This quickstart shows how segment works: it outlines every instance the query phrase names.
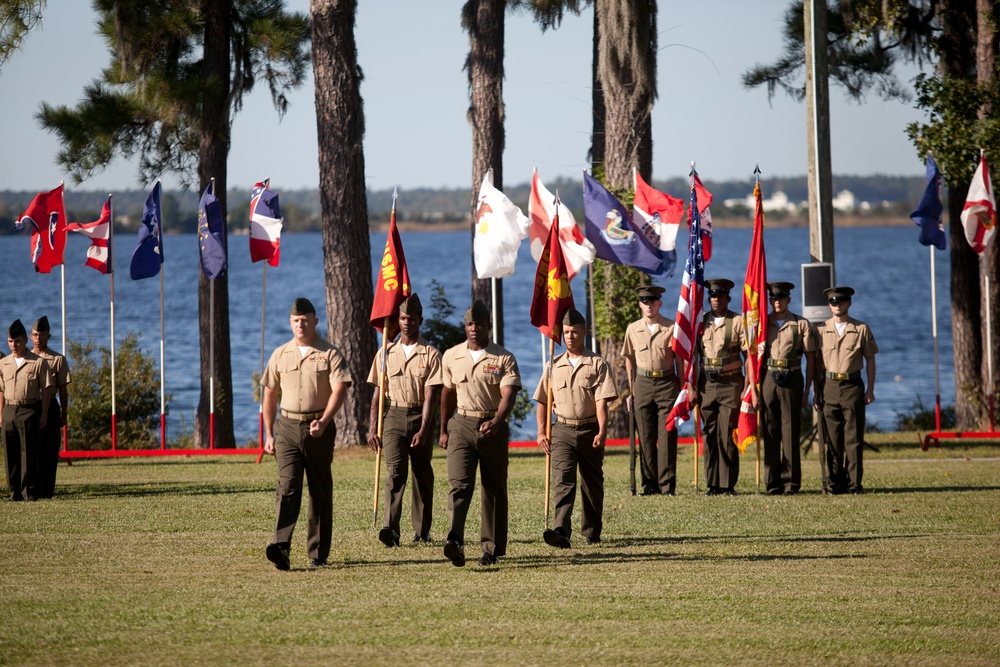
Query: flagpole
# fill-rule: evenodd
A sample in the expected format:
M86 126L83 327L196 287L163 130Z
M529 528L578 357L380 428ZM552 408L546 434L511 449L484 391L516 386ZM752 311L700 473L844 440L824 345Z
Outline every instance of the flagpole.
M66 292L65 269L65 261L64 258L60 266L61 272L61 311L62 325L61 329L62 349L63 356L67 354L66 317ZM68 445L68 431L66 425L62 425L62 436L63 452L67 451ZM64 190L60 192L60 196L63 200L62 209L65 213ZM61 180L60 184L61 186L65 183ZM64 226L67 221L63 220ZM63 406L64 411L66 406Z
M694 434L694 479L693 484L697 494L699 491L699 461L700 439L700 426L701 420L700 407L695 405Z
M934 249L933 243L928 246L930 257L931 300L932 314L932 333L934 353L935 383L936 392L935 399L935 428L936 432L941 432L941 414L940 391L939 360L938 330L937 321L936 288L936 275Z
M553 405L553 396L552 379L553 369L552 358L554 354L555 339L549 339L549 362L547 371L546 414L546 436L549 441L549 452L546 452L545 477L545 499L544 503L545 521L545 530L549 530L551 470L551 428Z
M995 421L994 402L995 384L993 374L992 333L992 321L989 274L984 271L986 303L986 312L987 312L986 325L987 368L989 379L989 397L988 401L989 405L990 431L992 434L995 430Z
M160 397L161 419L160 423L161 439L161 449L166 450L166 421L165 398L165 336L164 282L165 266L163 262L163 225L162 217L158 222L157 229L160 254L160 269L159 274L160 286Z
M262 379L264 371L265 337L266 295L267 263L266 261L263 266L262 279L262 297L261 320L260 349L260 361L259 366L260 378ZM262 453L264 444L263 435L263 389L261 389L259 408L259 439Z
M114 220L112 195L109 193L109 236L108 259L110 274L110 298L111 356L111 427L112 451L116 450L116 381L115 374L116 358L115 327L114 256Z
M596 311L593 278L593 261L588 267L589 307L589 311L591 330L591 351L598 354L598 345L596 325Z
M385 402L387 378L387 347L388 343L390 318L386 316L383 321L381 367L379 378L379 402L377 422L377 433L380 443L383 434ZM376 451L373 511L373 527L377 527L377 517L379 498L382 446L379 446Z

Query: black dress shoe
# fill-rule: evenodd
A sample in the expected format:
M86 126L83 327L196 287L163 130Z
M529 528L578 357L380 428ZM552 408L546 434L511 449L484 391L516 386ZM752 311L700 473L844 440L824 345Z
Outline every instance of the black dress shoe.
M452 540L446 542L444 549L444 556L450 560L454 566L461 567L465 565L466 561L464 554L464 548L462 544Z
M285 571L290 570L290 562L288 546L284 544L272 543L267 546L266 551L266 558L273 563L278 570Z
M677 495L676 494L675 491L667 491L665 492L661 492L661 495L673 497Z
M585 543L589 545L593 545L602 543L601 542L601 538L599 537L586 537L585 539Z
M413 544L424 543L429 543L432 541L429 533L422 535L415 533L412 540Z
M484 567L494 565L497 563L497 558L486 552L484 552L478 562L478 566Z
M399 534L395 531L388 527L383 527L379 532L378 539L387 547L399 546Z
M569 538L561 528L554 529L548 529L543 532L543 540L550 546L563 549L570 548L571 543Z
M709 487L705 494L707 496L715 496L722 495L722 490L718 487Z
M314 568L313 569L326 566L328 565L328 560L324 559L315 558L310 561L310 568Z
M734 489L730 488L724 490L724 494L728 496L735 496L740 495Z
M660 495L659 489L653 488L645 488L639 492L639 496L645 496Z
M767 489L766 494L770 496L775 496L784 495L784 493L783 489Z
M857 487L852 489L848 492L852 495L861 495L864 493L863 488L859 487Z

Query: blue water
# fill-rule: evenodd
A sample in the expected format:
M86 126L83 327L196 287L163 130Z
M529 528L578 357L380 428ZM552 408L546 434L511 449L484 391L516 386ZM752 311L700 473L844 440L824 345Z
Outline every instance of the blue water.
M908 410L918 395L931 407L935 394L928 249L916 243L917 229L909 227L837 229L835 235L837 282L857 289L850 315L869 323L878 343L876 401L868 409L868 420L888 429L895 426L895 412ZM183 422L192 424L199 391L197 295L198 265L197 236L192 234L165 238L166 390L173 396L167 425L174 434ZM250 264L247 237L231 237L229 276L235 429L238 443L256 435L258 408L252 397L251 375L260 366L261 264ZM290 337L286 312L295 296L308 296L320 311L321 329L326 328L321 235L317 233L283 234L280 267L267 269L266 355ZM59 272L42 276L31 271L28 236L0 236L0 279L7 287L0 308L2 326L19 317L27 326L44 313L52 324L52 346L59 350L62 331ZM401 234L415 291L427 296L432 278L443 284L459 318L470 302L470 233L460 232L405 232ZM91 338L105 346L110 339L109 278L83 265L88 240L70 233L66 255L67 333L73 341ZM143 350L159 360L159 279L132 281L127 274L134 236L116 235L116 334L120 340L129 331L140 332ZM519 361L525 387L532 391L541 373L541 341L528 316L535 265L526 242L521 247L515 276L504 280L505 343ZM808 260L809 234L807 229L767 229L765 239L769 280L787 280L799 284L800 263ZM742 285L752 231L717 229L713 256L706 266L707 277L726 277ZM937 252L938 320L943 405L954 403L947 253ZM662 313L673 319L682 265L671 280L659 282L667 289ZM383 252L386 234L371 234L373 268ZM582 309L585 275L579 276L572 287ZM798 311L799 294L795 292L791 309ZM734 310L739 308L739 296L734 296Z

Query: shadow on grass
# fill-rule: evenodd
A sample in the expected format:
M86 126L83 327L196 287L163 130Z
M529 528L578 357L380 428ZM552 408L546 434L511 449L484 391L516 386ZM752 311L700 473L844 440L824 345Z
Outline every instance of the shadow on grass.
M227 486L199 483L167 482L158 482L154 483L134 484L125 483L115 484L80 484L58 485L55 498L63 500L81 500L108 497L124 498L133 497L138 498L171 495L216 495L255 494L265 492L274 492L274 485L249 486L244 484Z
M866 494L876 494L883 495L888 494L917 493L960 492L970 492L993 491L1000 490L1000 486L996 485L990 485L986 486L945 486L923 487L899 487L879 488L870 492L866 489Z

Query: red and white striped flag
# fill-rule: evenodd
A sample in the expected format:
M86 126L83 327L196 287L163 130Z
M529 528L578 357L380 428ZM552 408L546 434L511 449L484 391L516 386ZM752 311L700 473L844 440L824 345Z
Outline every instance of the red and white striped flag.
M95 269L104 274L112 273L113 267L111 249L109 241L111 224L111 197L109 196L103 207L100 217L97 221L86 223L70 223L65 226L67 230L81 233L92 241L87 251L87 259L84 265Z
M277 267L280 259L280 236L283 220L281 216L278 193L269 189L269 178L255 184L251 194L250 215L250 250L252 263L262 260L267 260L272 267Z
M530 221L529 232L530 249L532 256L536 261L540 260L543 250L547 243L550 229L553 219L558 219L559 239L570 280L595 259L596 250L593 244L582 233L570 209L560 202L557 206L551 193L542 183L536 170L533 174L528 208Z
M984 156L981 152L980 161L972 180L961 216L966 237L973 250L978 254L983 254L991 242L996 230L996 204L988 167Z

